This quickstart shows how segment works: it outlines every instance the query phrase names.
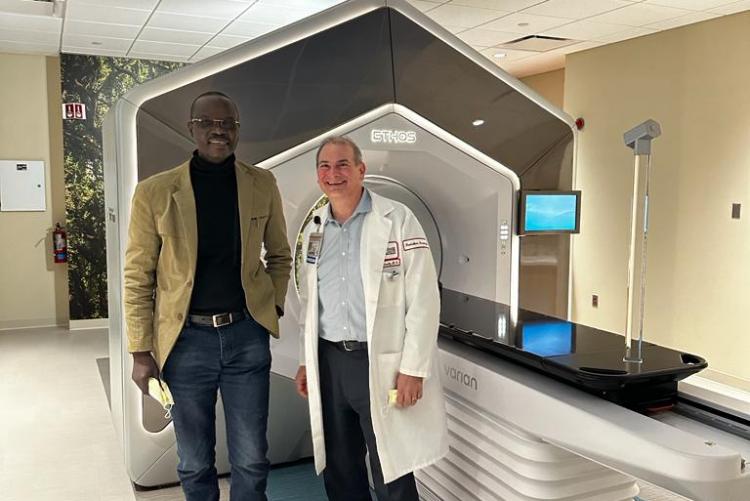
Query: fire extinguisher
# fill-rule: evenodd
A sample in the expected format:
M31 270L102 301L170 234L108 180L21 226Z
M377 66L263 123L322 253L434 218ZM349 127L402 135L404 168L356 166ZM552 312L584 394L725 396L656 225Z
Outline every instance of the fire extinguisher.
M55 263L67 263L67 237L66 232L58 222L52 234L53 238L53 254Z

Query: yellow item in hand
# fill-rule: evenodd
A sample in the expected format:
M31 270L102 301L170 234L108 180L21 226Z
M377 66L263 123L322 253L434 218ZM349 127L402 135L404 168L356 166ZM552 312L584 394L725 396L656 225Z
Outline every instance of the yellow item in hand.
M398 393L398 389L392 389L388 391L388 405L391 406L395 406L397 402Z
M160 379L158 379L151 377L153 378L149 378L148 385L149 395L160 403L166 412L165 417L167 419L171 418L171 408L175 405L170 391L166 383Z

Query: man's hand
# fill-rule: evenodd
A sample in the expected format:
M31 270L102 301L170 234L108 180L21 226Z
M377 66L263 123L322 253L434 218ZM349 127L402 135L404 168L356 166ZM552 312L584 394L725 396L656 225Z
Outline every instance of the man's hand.
M150 377L159 378L159 369L155 361L150 352L133 352L133 364L132 379L136 384L143 394L148 394L148 381Z
M295 379L297 393L304 398L308 397L307 379L306 370L306 366L302 365L298 369Z
M419 377L411 376L399 373L396 380L397 398L397 405L400 407L409 407L415 405L418 400L422 398L422 394L423 378Z

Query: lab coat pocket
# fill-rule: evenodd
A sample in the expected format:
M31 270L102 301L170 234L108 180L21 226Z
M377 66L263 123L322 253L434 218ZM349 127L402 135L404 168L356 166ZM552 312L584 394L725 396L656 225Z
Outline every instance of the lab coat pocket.
M379 298L379 307L399 305L403 302L403 276L401 267L395 267L393 268L387 268L383 270Z
M377 405L381 410L382 415L384 416L389 412L388 391L396 388L396 380L399 370L402 356L402 352L392 352L377 355L377 378L379 390L377 396Z

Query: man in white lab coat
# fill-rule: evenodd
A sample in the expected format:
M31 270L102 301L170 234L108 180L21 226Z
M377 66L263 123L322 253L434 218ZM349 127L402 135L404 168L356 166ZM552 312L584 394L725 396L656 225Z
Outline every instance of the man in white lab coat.
M413 471L440 460L448 451L444 402L437 360L437 337L440 304L436 273L429 245L420 224L407 206L370 192L363 185L366 168L358 146L346 137L330 137L323 142L316 157L318 185L329 198L329 204L317 210L304 232L303 249L305 256L300 273L301 316L301 364L296 377L298 393L308 398L316 469L323 472L327 494L331 501L370 501L369 486L364 453L369 450L371 472L378 501L419 501Z

